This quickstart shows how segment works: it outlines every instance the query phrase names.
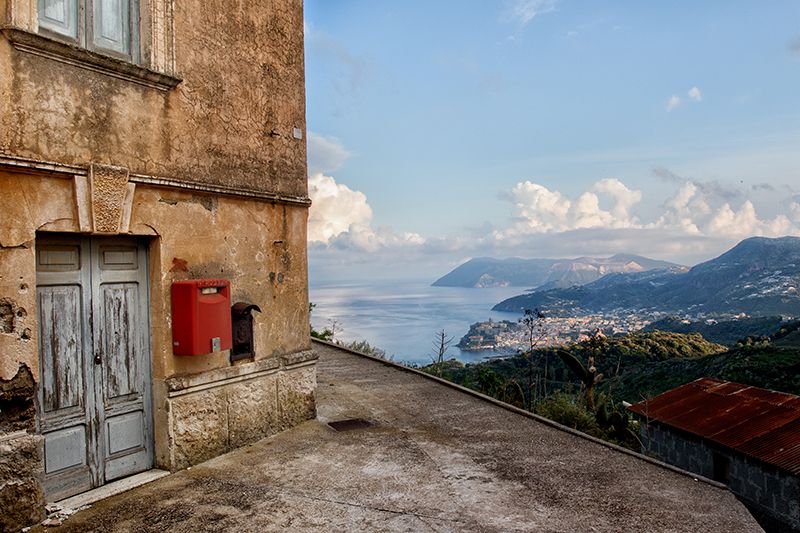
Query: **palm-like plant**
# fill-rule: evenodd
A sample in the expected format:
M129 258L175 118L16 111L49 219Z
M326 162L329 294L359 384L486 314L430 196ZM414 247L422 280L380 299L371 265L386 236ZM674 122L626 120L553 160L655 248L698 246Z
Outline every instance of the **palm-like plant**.
M587 348L589 353L586 366L573 354L562 349L557 350L558 355L564 363L581 382L587 407L589 410L594 411L594 387L602 381L604 377L603 373L598 373L595 363L595 358L602 350L605 344L605 337L600 330L596 330L584 344Z

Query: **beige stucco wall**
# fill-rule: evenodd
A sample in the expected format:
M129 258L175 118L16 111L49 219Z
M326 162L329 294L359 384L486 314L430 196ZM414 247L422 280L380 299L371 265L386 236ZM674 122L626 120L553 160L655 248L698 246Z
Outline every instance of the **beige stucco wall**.
M263 312L254 314L256 360L309 349L306 238L307 209L303 206L281 205L253 199L218 196L144 186L136 185L129 234L143 236L149 240L153 377L158 380L178 374L201 372L230 365L227 352L198 356L173 356L172 351L170 289L173 280L219 277L230 279L232 302L244 301L258 305ZM38 377L37 332L35 316L35 291L36 281L34 253L36 230L75 232L79 230L73 180L53 177L0 171L0 262L0 297L13 301L18 312L13 332L0 334L0 379L11 379L21 363L27 366Z
M158 467L177 470L287 428L314 415L315 370L308 331L306 232L307 207L251 199L198 193L137 184L130 214L130 235L138 235L149 243L150 328L156 463ZM0 278L0 303L12 304L13 331L0 333L0 379L11 380L26 365L37 380L39 375L35 253L37 231L79 232L77 182L61 176L0 172ZM172 280L223 277L230 280L232 300L257 304L263 312L254 313L255 359L230 364L228 351L198 356L174 356L172 350L170 291Z
M174 89L163 91L14 49L0 36L0 153L77 165L93 162L128 167L129 172L299 196L306 196L306 141L293 137L293 127L305 132L305 111L302 0L262 0L258 2L231 2L227 0L182 0L174 5L174 41L175 71L183 81ZM2 0L19 7L27 3L35 8L36 0Z
M141 0L141 58L136 67L50 41L37 33L36 0L0 0L0 367L3 409L23 397L28 408L0 428L0 439L8 428L33 431L34 380L39 379L35 254L37 232L102 233L140 236L148 244L154 433L157 466L175 470L294 425L314 415L315 359L310 351L306 246L307 200L302 0L262 0L253 3L224 0ZM231 364L227 352L191 357L172 355L170 288L172 281L207 277L230 279L232 300L257 304L263 312L255 314L255 360ZM0 500L21 502L24 485L0 475ZM44 501L18 505L22 514L41 515ZM41 500L40 478L26 476L26 490ZM31 472L41 472L41 457L29 456ZM30 442L41 447L41 436L30 435Z

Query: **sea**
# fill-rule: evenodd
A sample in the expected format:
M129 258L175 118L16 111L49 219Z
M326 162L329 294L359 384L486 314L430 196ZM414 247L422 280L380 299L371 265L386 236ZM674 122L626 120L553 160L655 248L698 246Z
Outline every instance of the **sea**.
M475 362L499 355L491 351L462 351L455 346L468 331L470 324L491 319L517 321L520 314L494 311L490 309L498 302L524 292L523 287L486 288L432 287L429 281L405 281L344 282L310 285L310 301L315 304L310 322L319 331L336 323L335 340L345 342L364 340L381 349L396 362L424 365L431 363L436 350L435 346L437 333L444 330L453 340L445 356L465 362Z

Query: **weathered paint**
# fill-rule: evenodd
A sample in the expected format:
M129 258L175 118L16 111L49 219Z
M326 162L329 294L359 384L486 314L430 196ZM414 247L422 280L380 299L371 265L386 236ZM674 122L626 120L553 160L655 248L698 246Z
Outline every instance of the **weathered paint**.
M149 237L150 273L150 317L152 341L152 367L156 397L163 397L163 380L172 376L208 371L230 366L227 352L195 357L177 357L172 354L169 295L172 280L206 277L224 277L231 280L232 300L257 304L263 311L254 315L255 361L309 349L307 296L306 222L307 212L305 208L230 197L214 197L214 202L198 201L199 194L138 185L134 197L130 229L132 233ZM72 193L73 181L25 174L0 174L1 183L13 185L0 200L0 207L12 218L28 220L33 228L57 228L62 231L77 231L79 223ZM31 339L23 341L16 338L18 356L10 361L3 360L13 371L7 378L14 375L20 363L38 369L38 332L34 331ZM3 278L15 277L36 287L33 250L21 249L30 262L2 262L0 270L10 267L14 271L2 272ZM156 448L162 450L160 457L169 458L165 401L156 403ZM161 466L171 467L168 459L162 459ZM180 269L174 269L176 260L185 266ZM26 239L32 235L22 234L18 238ZM35 303L28 303L28 308L36 309Z
M64 498L102 484L115 478L151 468L153 460L149 334L147 315L147 267L145 247L134 239L113 237L47 236L43 234L37 239L36 254L41 369L39 431L45 438L45 486L49 499Z
M302 0L268 0L230 4L230 0L184 0L174 3L175 70L183 80L174 90L161 91L16 50L0 37L0 151L41 160L81 165L91 161L124 167L135 173L301 196L306 196L306 142L292 137L293 127L305 131L305 109ZM12 0L12 5L34 4L36 0Z
M104 368L105 396L123 398L136 387L130 375L145 375L152 383L155 466L174 469L269 434L314 415L314 360L288 362L309 348L306 240L307 207L306 142L292 135L295 128L305 132L302 0L267 0L256 2L150 0L142 3L141 63L127 66L97 57L94 69L85 51L69 49L37 36L36 0L0 0L0 139L0 327L0 380L13 380L24 367L45 391L41 408L77 409L93 389L76 381L74 373L100 350L128 354L135 344L127 333L134 322L149 335L148 372L127 355L112 358ZM68 288L36 291L36 243L49 233L138 236L147 249L149 306L144 319L125 313L137 298L123 280L111 283L90 298L77 303ZM231 363L227 352L195 357L175 357L171 349L170 287L173 280L221 276L231 280L232 300L257 304L262 311L254 317L255 359ZM204 423L199 397L214 389L224 396L226 413L213 427L222 436L219 445L196 440L179 449L178 434L191 435ZM120 333L107 338L52 320L60 311L75 311L78 304L95 319L103 315L106 328ZM39 349L63 351L65 363L49 360L40 368ZM134 422L129 415L118 417L119 435L130 436ZM81 356L69 347L91 337L95 344ZM196 388L169 390L175 380L207 383ZM104 445L117 450L126 445L116 437ZM42 446L33 434L25 446ZM33 427L28 409L24 426Z

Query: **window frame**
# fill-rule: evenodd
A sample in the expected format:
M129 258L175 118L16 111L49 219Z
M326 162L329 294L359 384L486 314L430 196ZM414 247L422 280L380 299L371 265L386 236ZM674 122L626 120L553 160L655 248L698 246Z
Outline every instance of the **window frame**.
M68 43L92 52L115 58L135 64L141 64L142 53L140 49L142 23L140 0L128 0L128 53L123 52L97 45L94 36L95 3L102 0L74 0L76 7L76 38L40 25L42 17L39 12L42 8L44 0L34 0L37 6L38 32L43 35L52 39Z

